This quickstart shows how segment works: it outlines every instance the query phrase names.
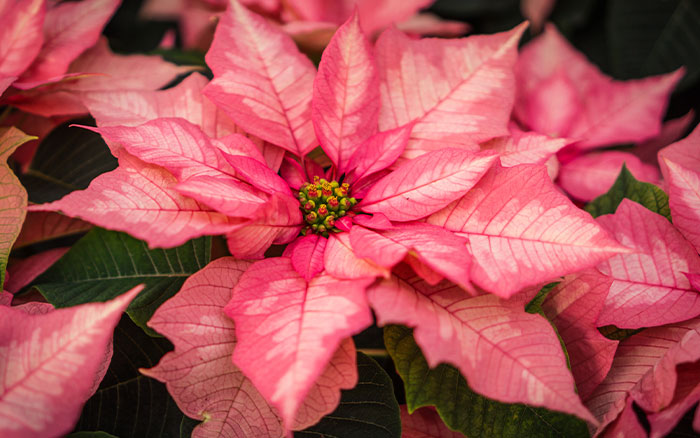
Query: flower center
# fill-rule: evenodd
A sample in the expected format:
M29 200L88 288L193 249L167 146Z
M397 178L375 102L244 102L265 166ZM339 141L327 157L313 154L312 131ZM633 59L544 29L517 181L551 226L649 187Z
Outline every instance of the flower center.
M302 235L311 233L318 234L328 237L329 232L340 232L341 230L335 227L335 221L346 214L357 202L356 198L350 197L350 189L347 183L340 184L336 181L329 181L315 175L313 183L307 182L303 184L298 194L300 204L307 226L302 229Z

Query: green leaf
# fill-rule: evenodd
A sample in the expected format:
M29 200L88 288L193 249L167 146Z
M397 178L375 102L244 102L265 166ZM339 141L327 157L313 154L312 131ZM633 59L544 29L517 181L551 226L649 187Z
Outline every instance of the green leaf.
M89 118L67 122L57 127L40 143L39 147L27 172L20 177L21 182L27 188L30 202L41 203L54 201L75 190L85 189L94 178L117 167L117 159L112 156L107 146L99 134L83 128L70 127L71 124L94 125L94 121Z
M317 424L305 430L293 433L295 438L401 438L400 410L394 395L392 381L385 371L372 359L358 351L357 362L359 376L358 383L353 389L342 391L340 403L336 410L326 416Z
M119 438L103 431L84 431L82 432L78 432L72 433L66 436L66 438Z
M37 279L35 286L50 303L57 307L67 307L90 302L110 300L142 282L147 286L128 307L127 312L136 323L152 334L156 333L145 325L157 308L180 289L187 277L201 269L210 261L211 238L207 237L192 240L179 247L170 249L149 249L146 243L124 233L94 228L80 240L54 265Z
M568 438L589 437L586 423L578 418L565 414L520 404L507 404L489 399L472 391L464 378L456 368L443 363L431 370L427 362L412 335L412 330L402 326L386 326L384 333L386 347L394 361L398 373L404 381L408 409L410 413L419 408L425 406L435 406L439 414L447 426L462 433L471 438L519 438L523 437L536 438L564 437Z
M525 307L525 311L532 314L539 314L546 317L541 307L542 304L551 290L555 287L561 282L557 281L548 284L541 288L537 294Z
M598 327L598 331L604 336L609 339L621 341L626 339L644 330L643 328L639 329L622 329L617 327L613 325L606 325L608 326Z
M173 347L166 339L149 337L124 315L114 333L114 353L107 372L97 391L86 403L75 429L77 431L91 431L98 430L122 438L162 437L179 438L181 425L184 416L168 393L165 385L140 373L138 368L149 368L155 366L160 358ZM97 438L101 435L86 435Z
M639 78L672 71L683 65L688 69L679 87L684 88L695 84L700 77L700 57L697 56L700 45L700 3L696 0L610 0L607 5L608 9L606 24L609 41L609 56L616 76L622 78Z
M626 198L638 203L650 210L654 212L662 215L671 221L671 215L668 200L668 195L660 188L652 184L638 181L630 172L624 164L615 182L608 192L598 197L585 206L585 210L590 213L594 218L606 214L613 214L623 199Z

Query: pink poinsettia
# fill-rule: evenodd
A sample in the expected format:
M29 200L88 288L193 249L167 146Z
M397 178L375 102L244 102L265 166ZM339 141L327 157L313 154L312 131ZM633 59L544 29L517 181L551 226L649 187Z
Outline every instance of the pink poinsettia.
M645 142L661 134L662 121L670 95L683 73L682 69L666 74L638 80L618 81L605 75L581 53L571 46L553 25L547 25L542 35L524 47L520 55L516 68L517 90L514 118L524 127L546 135L569 138L574 143L558 156L562 163L559 175L559 184L572 196L583 201L589 201L606 192L614 181L624 162L637 179L655 183L658 179L658 171L630 153L616 152L582 155L588 150L620 144Z
M3 0L0 5L0 95L11 84L20 89L26 89L60 80L73 75L67 72L69 64L88 48L97 42L102 29L116 9L119 3L115 0L84 0L77 2L60 3L43 0L31 0L17 3L10 0Z
M378 309L376 294L368 301L367 288L380 276L392 282L391 270L403 261L429 285L449 283L449 299L470 306L464 314L451 315L440 295L430 296L428 286L412 290L392 289L392 293L425 295L425 309L416 320L401 321L414 326L429 326L434 318L457 324L458 330L447 338L426 328L432 340L421 345L432 362L454 362L476 384L475 373L487 363L449 352L466 339L486 340L477 352L492 357L509 357L507 366L494 373L516 371L517 383L508 389L498 379L481 381L478 390L500 400L526 403L562 410L595 422L579 401L556 336L543 318L523 312L523 300L506 301L478 290L477 286L506 299L520 290L596 264L625 249L555 189L542 164L519 165L512 156L508 168L498 165L499 151L480 148L479 143L506 134L512 103L517 41L524 26L500 34L455 40L411 40L394 29L386 32L376 45L385 59L378 64L356 14L339 28L323 55L318 71L298 50L290 37L234 0L220 21L207 61L215 76L200 96L193 81L172 90L144 93L87 93L84 102L96 115L99 131L119 158L119 168L96 178L87 189L31 210L58 210L108 228L126 231L156 247L172 247L200 235L225 234L230 252L238 259L261 259L272 244L288 244L283 256L256 261L229 285L234 293L225 310L235 323L234 364L280 416L287 431L311 416L305 401L320 398L313 392L346 339L372 323L370 303ZM537 358L548 366L540 370L513 341L493 332L481 333L483 301L495 310L500 324L542 340L547 350ZM422 83L419 79L431 78L435 87L411 94L401 83ZM265 155L267 143L286 152L281 164ZM167 105L189 92L195 97L192 107ZM262 140L256 143L240 133L240 129ZM212 107L209 97L231 120ZM185 398L173 391L182 406Z
M289 1L271 0L241 0L242 5L261 14L272 22L277 24L301 46L316 51L322 50L329 42L335 32L353 13L356 8L368 35L374 35L393 24L403 31L415 35L456 36L463 35L470 29L464 22L444 20L433 14L419 11L430 6L435 0L386 0L379 2L363 0L293 0ZM140 14L147 18L162 20L179 20L185 46L205 50L209 47L215 29L213 17L221 14L227 8L228 0L148 0L144 4Z

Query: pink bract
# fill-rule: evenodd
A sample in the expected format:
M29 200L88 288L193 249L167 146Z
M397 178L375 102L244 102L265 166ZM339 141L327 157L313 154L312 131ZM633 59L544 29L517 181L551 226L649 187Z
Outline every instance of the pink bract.
M553 25L547 25L542 35L534 40L521 51L516 68L517 78L517 96L514 115L522 124L544 134L568 138L578 141L577 146L583 150L619 143L644 141L659 134L662 120L670 94L682 75L681 71L639 80L616 81L602 74L599 69L573 48Z
M93 380L100 372L113 330L126 307L143 287L139 286L108 303L95 303L33 315L27 313L21 309L0 306L0 358L0 376L0 431L5 438L29 438L68 433L74 425L86 400L94 393L95 387Z
M633 250L629 253L616 255L597 266L598 271L614 280L611 286L598 320L599 325L613 325L623 328L635 328L655 326L686 320L700 314L700 295L691 286L685 273L695 274L700 273L700 258L696 250L682 236L665 217L659 215L628 199L624 199L614 215L603 215L597 221L619 241Z
M206 57L215 77L205 88L202 76L191 77L173 89L161 91L92 91L81 94L119 162L118 169L95 178L88 189L31 209L58 211L142 238L152 247L173 247L200 235L225 234L230 254L239 259L265 259L257 262L217 261L191 279L179 296L194 297L196 284L217 284L219 299L228 300L225 343L218 350L202 337L201 352L216 356L216 366L207 369L205 377L223 372L227 379L248 379L260 394L253 404L272 410L256 416L255 427L267 428L270 412L279 413L284 431L312 424L337 403L337 389L351 385L349 338L372 323L366 288L382 276L384 285L393 284L392 269L403 260L426 282L425 290L391 288L383 297L373 288L369 297L382 321L393 320L391 304L381 300L402 294L422 300L437 282L445 286L447 297L434 306L425 304L414 321L404 302L396 322L421 326L419 340L432 366L443 360L458 365L478 392L505 402L521 402L558 409L595 422L579 401L557 337L544 319L524 312L521 290L594 265L624 250L597 223L555 190L543 164L565 143L525 133L501 149L481 152L479 142L510 134L508 122L515 93L513 67L522 26L500 34L453 40L411 40L396 30L388 30L377 43L378 60L357 16L353 16L338 29L320 63L318 72L287 35L234 0L219 23L213 45ZM179 366L194 367L175 331L171 333L177 351L155 370L189 415L201 417L202 407L186 401L198 386L175 373ZM504 333L510 327L540 342L542 369L519 357L527 344L471 325L481 303L493 310ZM476 377L483 367L458 351L462 349L504 359L508 365L491 368L494 378ZM225 263L238 265L231 298L211 277ZM200 296L191 303L223 328L219 301L210 309ZM174 312L172 318L197 318L177 304L166 304L159 312ZM434 321L456 325L448 338L431 332ZM403 93L398 82L424 85L427 78L435 88ZM499 348L473 347L465 339L494 340ZM456 317L445 309L451 304L472 306ZM521 377L513 387L499 383L511 371ZM217 411L217 425L229 425L228 413ZM154 323L167 332L167 321L157 312ZM506 169L495 162L514 150ZM264 257L282 250L271 245L288 245L281 257ZM519 298L506 301L488 293ZM492 324L485 314L478 324ZM234 366L223 360L232 354Z
M665 180L669 196L669 202L674 224L694 246L696 250L700 250L700 232L697 225L700 220L700 128L696 128L689 136L663 149L658 153L659 161Z
M460 288L446 282L431 286L405 269L395 272L394 276L371 287L367 292L380 324L403 324L414 328L414 336L431 368L444 361L456 366L467 380L470 388L490 398L510 403L523 403L566 412L595 423L594 418L582 404L574 390L574 382L557 338L548 321L540 316L526 313L521 302L503 300L493 295L467 297ZM489 365L499 363L497 367Z

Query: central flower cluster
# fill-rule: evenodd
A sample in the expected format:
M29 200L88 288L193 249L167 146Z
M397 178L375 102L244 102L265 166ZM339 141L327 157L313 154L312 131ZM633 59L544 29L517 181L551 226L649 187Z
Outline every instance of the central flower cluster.
M312 183L307 182L302 185L298 194L301 209L304 214L305 221L308 225L301 230L303 235L311 233L319 234L327 237L330 232L340 232L341 230L335 227L336 220L346 215L350 208L356 204L357 200L351 197L349 184L345 183L341 184L336 181L331 181L315 176Z

